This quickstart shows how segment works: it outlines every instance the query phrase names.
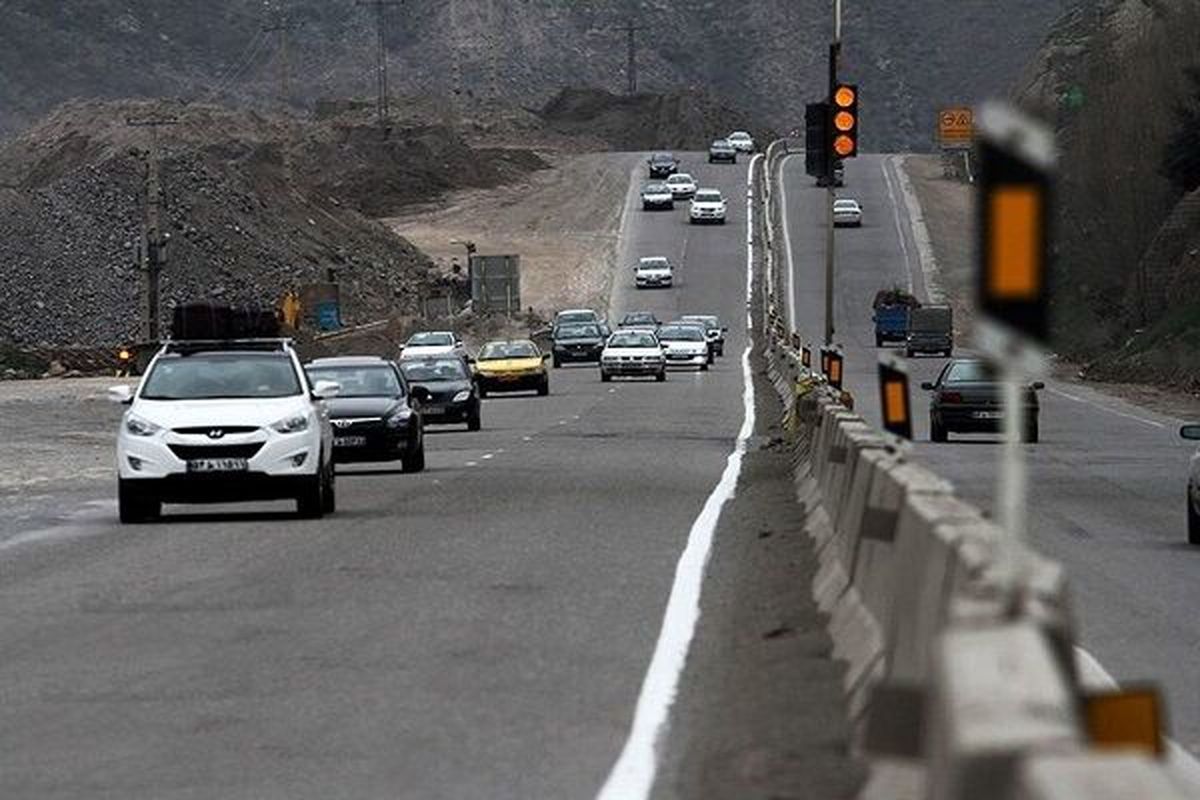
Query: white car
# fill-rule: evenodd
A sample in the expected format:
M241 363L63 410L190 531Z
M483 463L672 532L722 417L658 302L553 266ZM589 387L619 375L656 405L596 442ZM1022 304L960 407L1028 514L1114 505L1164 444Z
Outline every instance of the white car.
M300 515L313 518L335 511L333 434L325 401L340 391L337 382L310 381L288 340L248 340L224 342L167 342L155 356L138 387L114 386L109 391L111 398L129 407L122 418L116 444L119 516L122 523L139 523L159 517L163 503L203 503L295 499Z
M654 182L644 186L641 192L641 197L643 210L669 209L674 209L674 196L666 183Z
M750 134L744 131L735 131L726 137L726 141L738 151L748 153L753 153L755 149L754 142Z
M727 204L720 191L715 189L698 189L695 194L690 205L689 215L691 224L700 223L715 222L719 224L725 224Z
M642 257L633 269L635 274L635 284L637 289L650 288L670 288L673 283L673 267L666 257Z
M619 330L610 336L601 355L600 372L602 381L607 382L614 376L652 376L659 382L666 381L666 367L665 354L655 333L649 331L633 330Z
M862 209L858 201L851 199L838 199L834 201L833 212L834 225L838 227L850 226L855 227L862 227Z
M690 174L684 173L676 173L667 179L666 184L670 191L674 199L678 200L691 198L697 190L697 185L694 179Z
M707 371L712 360L712 351L705 335L704 326L697 324L680 324L670 323L659 328L657 335L663 349L667 367L695 367L702 371Z
M467 353L464 343L455 333L446 331L430 331L413 333L401 349L401 357L405 359L434 357L454 355L465 358Z

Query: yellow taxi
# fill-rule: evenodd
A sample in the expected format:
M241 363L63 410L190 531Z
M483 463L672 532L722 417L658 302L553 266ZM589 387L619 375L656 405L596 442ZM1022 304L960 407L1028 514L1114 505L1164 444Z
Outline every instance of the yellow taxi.
M549 375L545 363L550 355L544 353L530 340L498 340L485 343L478 353L475 362L475 374L480 396L485 396L490 392L535 391L541 396L549 395Z

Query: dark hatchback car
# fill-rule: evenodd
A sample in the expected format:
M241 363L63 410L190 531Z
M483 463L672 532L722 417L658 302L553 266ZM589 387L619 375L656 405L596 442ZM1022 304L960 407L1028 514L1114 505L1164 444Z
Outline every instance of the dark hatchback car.
M477 431L481 429L481 401L477 385L464 359L453 356L414 359L401 361L400 368L414 392L419 388L428 392L429 396L420 406L424 424L439 424L466 423L468 430Z
M655 330L662 324L652 312L628 312L622 319L619 324L618 328L643 328Z
M339 463L401 460L403 472L420 472L425 466L423 423L419 407L427 395L424 389L411 389L396 363L377 357L318 358L305 366L311 381L326 380L337 382L341 387L336 397L326 400L334 435L334 461Z
M712 142L709 149L708 158L709 163L723 162L736 164L737 160L737 151L732 144L722 139Z
M576 324L561 326L555 330L552 346L552 363L556 368L565 363L580 362L599 362L607 336L598 324Z
M991 367L982 361L974 359L954 359L945 366L934 383L922 383L922 389L932 392L930 408L930 434L932 442L947 442L949 433L1001 433L1005 426L1005 413L1003 403L1004 386ZM1039 437L1039 406L1036 391L1045 387L1040 381L1026 387L1023 393L1023 408L1022 441L1036 443Z
M673 155L666 153L658 153L651 156L648 160L648 173L650 178L664 178L668 177L676 172L678 167L678 161Z

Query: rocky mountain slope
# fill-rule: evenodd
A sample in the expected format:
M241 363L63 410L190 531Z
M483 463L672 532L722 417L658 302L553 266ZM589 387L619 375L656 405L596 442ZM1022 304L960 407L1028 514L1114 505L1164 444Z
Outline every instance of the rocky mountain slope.
M832 26L829 0L758 0L752 4L658 0L596 0L586 3L551 0L410 0L386 13L392 87L397 95L446 95L452 110L466 112L487 99L539 109L565 85L592 86L620 93L626 89L627 20L636 23L638 87L651 92L708 89L722 102L746 111L759 125L786 131L802 125L803 102L823 93L824 63ZM358 3L323 0L106 0L68 4L29 0L2 0L0 16L0 131L19 129L64 100L76 97L162 96L309 107L324 97L375 96L375 18L372 10ZM935 108L944 103L971 102L1001 91L1034 52L1067 0L857 0L846 3L845 74L863 84L866 145L873 149L928 149ZM264 29L284 25L287 34Z

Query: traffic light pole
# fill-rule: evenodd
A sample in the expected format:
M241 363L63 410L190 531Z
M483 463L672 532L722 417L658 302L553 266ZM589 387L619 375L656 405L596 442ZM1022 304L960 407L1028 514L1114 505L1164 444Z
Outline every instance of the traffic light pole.
M825 172L827 183L827 222L825 280L825 320L824 343L827 347L832 346L835 332L834 319L835 246L834 205L836 198L834 172L835 154L830 147L826 154ZM828 100L832 108L833 98L837 88L838 65L841 45L841 0L835 0L835 39L829 50L829 83Z

